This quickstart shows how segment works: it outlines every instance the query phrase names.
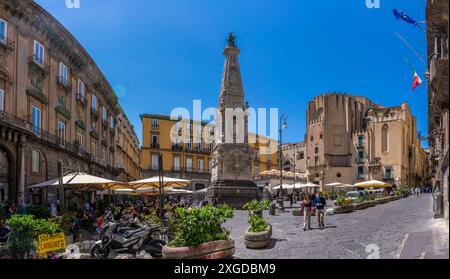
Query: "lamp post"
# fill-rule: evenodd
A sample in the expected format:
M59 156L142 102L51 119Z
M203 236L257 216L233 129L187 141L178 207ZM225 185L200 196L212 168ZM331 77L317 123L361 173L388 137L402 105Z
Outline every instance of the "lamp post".
M294 155L293 159L294 163L294 184L293 195L294 203L295 205L297 200L296 195L297 195L295 187L296 185L296 167L297 151L297 144L295 144L294 147Z
M283 176L282 171L283 173L282 167L283 163L282 156L282 134L283 130L287 129L287 114L283 113L280 118L279 129L279 158L280 178L280 194L278 197L279 208L280 210L284 210L283 185Z
M160 206L160 216L163 226L164 228L165 226L165 220L164 215L165 217L164 210L164 179L163 160L163 156L161 153L158 155L158 159L159 177L159 182Z

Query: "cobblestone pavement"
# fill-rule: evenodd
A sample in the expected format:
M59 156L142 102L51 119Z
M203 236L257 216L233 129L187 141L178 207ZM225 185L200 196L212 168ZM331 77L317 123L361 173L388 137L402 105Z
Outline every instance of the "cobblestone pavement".
M272 224L273 228L272 242L268 248L260 250L251 250L245 248L243 236L247 226L247 213L243 211L236 211L233 219L228 221L225 226L232 230L231 237L236 241L236 258L259 259L288 258L301 259L338 259L342 258L349 259L367 258L371 255L376 257L378 252L381 259L397 258L400 253L406 234L423 230L433 225L432 198L431 194L424 194L417 198L412 197L345 214L325 216L325 230L319 230L316 218L312 216L312 226L313 230L304 232L302 229L303 217L293 216L290 208L276 216L269 216L264 212L265 218Z

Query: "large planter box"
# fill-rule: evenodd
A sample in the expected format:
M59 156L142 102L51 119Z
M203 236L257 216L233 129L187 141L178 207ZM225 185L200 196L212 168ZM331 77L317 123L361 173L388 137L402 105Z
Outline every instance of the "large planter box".
M293 209L292 211L292 215L295 216L303 216L303 212L299 209Z
M381 199L376 199L375 202L377 204L383 204L388 202L390 201L386 198L379 198Z
M339 206L334 208L333 210L334 214L339 214L352 212L354 210L353 205L347 205L345 206Z
M360 210L368 208L370 206L370 202L364 202L360 204L354 204L353 207L354 210Z
M235 243L233 239L226 240L216 241L201 244L195 247L174 247L164 246L162 252L163 258L166 259L222 259L229 258L233 256L235 252Z
M270 224L267 228L267 230L263 232L255 233L249 231L249 227L244 234L244 241L247 248L254 249L258 249L267 247L270 243L272 234L272 227Z
M376 204L374 200L370 200L372 201L366 201L366 202L368 205L368 207L374 207Z

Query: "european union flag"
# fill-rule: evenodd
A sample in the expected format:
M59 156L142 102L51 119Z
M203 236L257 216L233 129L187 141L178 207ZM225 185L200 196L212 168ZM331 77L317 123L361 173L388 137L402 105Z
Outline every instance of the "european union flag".
M419 24L413 19L407 15L402 11L395 9L393 10L394 16L398 19L400 19L410 24L412 24L416 26Z

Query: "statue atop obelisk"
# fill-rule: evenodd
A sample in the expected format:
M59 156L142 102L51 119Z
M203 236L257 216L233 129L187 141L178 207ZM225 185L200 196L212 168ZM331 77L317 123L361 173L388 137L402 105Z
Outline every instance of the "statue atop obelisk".
M248 117L238 58L240 51L237 47L234 34L231 32L227 40L228 43L224 51L225 61L223 72L222 81L219 99L219 105L216 120L215 137L216 143L212 152L211 167L211 186L208 190L208 198L212 204L227 204L235 208L240 208L249 201L258 197L258 189L256 185L253 181L252 169L254 156L252 147L248 144Z

